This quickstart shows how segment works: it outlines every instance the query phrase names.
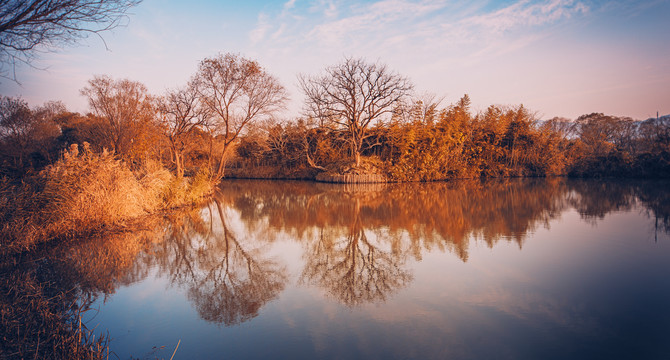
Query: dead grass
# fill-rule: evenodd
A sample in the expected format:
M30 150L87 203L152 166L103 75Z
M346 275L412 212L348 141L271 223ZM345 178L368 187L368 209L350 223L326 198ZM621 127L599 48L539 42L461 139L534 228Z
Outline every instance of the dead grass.
M49 282L38 281L33 272L13 271L0 277L0 349L0 359L105 359L110 357L106 337L97 337L81 322L82 312L71 292L53 294L48 286Z
M56 238L72 238L125 226L131 220L166 209L197 203L212 193L215 184L204 171L191 178L178 179L156 162L146 162L134 174L126 164L107 152L93 153L85 143L81 152L76 144L64 153L61 159L31 178L25 179L21 185L9 185L6 180L0 181L0 241L3 253L29 250L37 244Z
M173 176L170 180L162 195L163 206L167 208L173 208L194 205L200 203L207 198L213 193L215 182L212 178L210 172L206 168L198 171L191 177L178 178Z
M0 177L0 359L52 358L57 359L109 359L108 338L98 337L81 322L82 315L90 308L92 294L109 294L119 282L132 281L132 272L128 271L141 251L154 239L161 238L154 230L164 228L151 222L164 218L161 213L164 209L199 203L213 192L215 184L207 171L200 171L191 177L178 179L157 162L148 161L133 171L123 162L106 152L93 153L85 143L81 149L74 145L53 165L17 184ZM104 241L91 241L91 235L104 233ZM54 239L74 241L53 242ZM75 241L84 237L88 241Z

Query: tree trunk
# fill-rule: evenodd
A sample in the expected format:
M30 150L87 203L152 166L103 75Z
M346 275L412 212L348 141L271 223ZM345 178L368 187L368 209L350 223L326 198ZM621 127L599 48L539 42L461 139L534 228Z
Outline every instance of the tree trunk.
M229 144L224 144L224 147L221 154L219 165L217 171L217 175L220 180L224 177L225 163L225 156L227 151L229 147Z
M175 152L175 160L177 177L178 179L182 179L184 175L183 161L183 157L181 153L181 152L176 151L178 152Z
M360 165L360 161L361 151L362 145L358 139L354 136L354 138L352 142L352 152L354 157L355 167L359 167Z

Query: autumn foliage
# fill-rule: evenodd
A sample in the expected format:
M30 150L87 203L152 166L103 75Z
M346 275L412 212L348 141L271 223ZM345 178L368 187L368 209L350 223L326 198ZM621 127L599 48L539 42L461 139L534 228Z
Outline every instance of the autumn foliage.
M490 106L485 111L474 114L471 109L469 96L465 95L456 103L440 109L437 103L429 103L419 100L397 105L391 117L386 121L380 121L368 130L364 145L363 162L357 167L351 166L355 155L350 148L347 130L322 124L310 119L302 119L295 123L275 124L263 127L241 139L234 165L240 169L233 174L243 177L314 178L319 172L336 173L382 173L391 181L430 181L460 178L532 177L557 176L599 177L606 176L664 177L670 176L670 121L661 118L639 121L596 113L583 116L575 121L558 118L540 120L528 109L522 106ZM261 174L256 171L261 168L266 169Z

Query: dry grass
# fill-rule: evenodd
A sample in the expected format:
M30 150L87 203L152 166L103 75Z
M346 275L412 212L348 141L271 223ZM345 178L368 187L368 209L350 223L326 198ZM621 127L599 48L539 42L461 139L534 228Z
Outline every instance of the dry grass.
M184 178L172 177L162 195L162 201L165 208L173 208L198 204L210 196L213 192L214 187L216 183L207 169L201 169L195 173L192 177Z
M129 221L165 209L197 203L212 192L214 185L205 171L189 179L177 179L157 162L147 162L134 174L124 162L105 152L94 154L85 143L81 152L75 144L65 152L60 160L31 178L25 179L21 185L11 186L5 181L0 181L0 242L3 252L25 251L40 243L56 238L71 238L126 226Z
M104 359L109 358L109 351L106 337L97 337L81 321L82 314L73 293L63 292L53 294L48 285L53 282L38 281L33 272L13 271L0 277L0 323L0 359Z
M215 184L207 172L202 171L189 178L178 179L157 162L148 161L133 171L123 162L106 152L93 153L85 143L82 149L73 145L56 163L37 174L24 178L21 184L12 184L8 179L0 178L0 359L54 358L59 359L98 359L109 358L107 339L98 337L81 322L83 312L88 311L92 299L91 294L110 293L118 282L132 281L133 273L128 270L151 239L161 238L153 231L163 228L151 222L163 216L148 216L170 208L199 203L212 192ZM57 246L36 246L51 240L87 238L86 242L52 243ZM91 235L104 233L105 242L88 240Z
M45 246L30 252L0 257L0 359L101 359L116 358L110 350L107 336L100 337L101 329L96 329L97 321L81 319L95 319L95 314L85 314L90 311L97 311L93 305L104 296L113 292L120 286L135 282L147 274L136 267L137 261L142 261L140 254L147 251L157 242L164 239L165 224L160 216L142 217L142 227L133 227L133 231L110 233L82 241L53 244L56 246ZM140 269L150 265L143 264Z

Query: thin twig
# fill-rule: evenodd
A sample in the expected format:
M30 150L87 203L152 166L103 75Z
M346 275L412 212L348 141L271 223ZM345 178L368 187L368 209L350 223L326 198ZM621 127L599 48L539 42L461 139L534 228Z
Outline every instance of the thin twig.
M171 360L173 359L174 355L175 355L180 343L180 339L179 339L175 349L170 359Z

